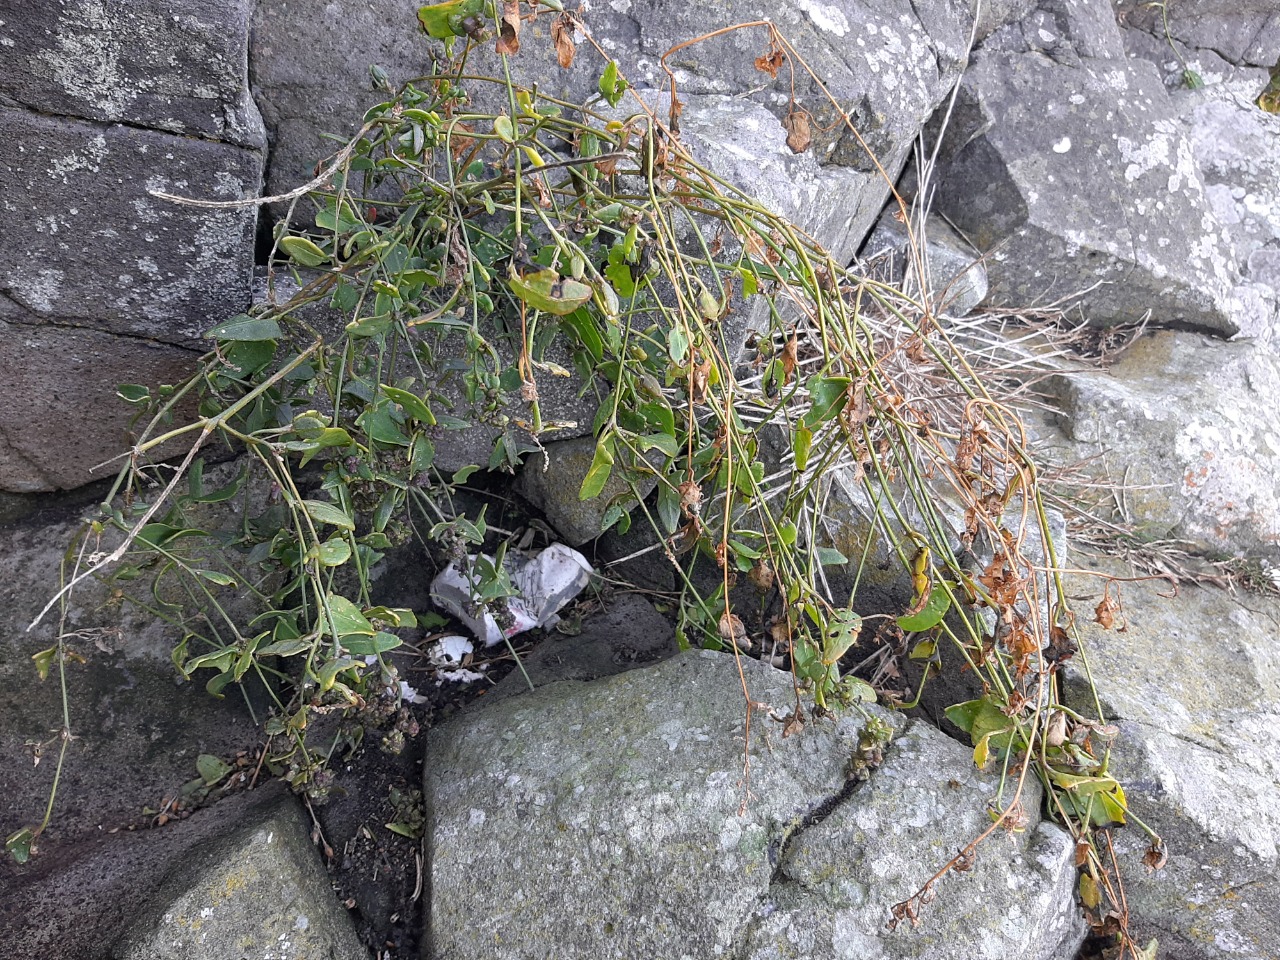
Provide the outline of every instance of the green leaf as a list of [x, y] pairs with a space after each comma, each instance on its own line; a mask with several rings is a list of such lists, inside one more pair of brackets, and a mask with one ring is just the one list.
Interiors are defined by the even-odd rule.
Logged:
[[380, 390], [390, 399], [401, 406], [407, 415], [428, 426], [434, 426], [437, 422], [434, 415], [422, 398], [408, 391], [380, 384]]
[[793, 441], [793, 449], [795, 457], [795, 466], [797, 471], [802, 472], [807, 469], [813, 438], [813, 432], [803, 421], [799, 421], [796, 425]]
[[294, 638], [285, 640], [280, 640], [259, 648], [255, 652], [260, 656], [271, 656], [290, 657], [308, 651], [312, 648], [313, 643], [310, 639]]
[[493, 122], [493, 129], [498, 138], [509, 144], [514, 143], [517, 135], [515, 127], [510, 117], [504, 114], [496, 117]]
[[480, 469], [477, 465], [467, 465], [454, 472], [451, 479], [451, 483], [456, 486], [457, 485], [465, 484], [470, 477]]
[[638, 438], [638, 443], [641, 448], [646, 451], [657, 449], [670, 458], [678, 457], [681, 451], [680, 445], [675, 437], [669, 434], [651, 434]]
[[120, 384], [117, 388], [117, 395], [126, 402], [135, 405], [144, 403], [150, 399], [150, 390], [145, 386], [137, 384]]
[[220, 586], [235, 586], [237, 582], [234, 577], [221, 572], [204, 569], [194, 569], [193, 572], [201, 578]]
[[367, 409], [358, 417], [356, 422], [367, 434], [371, 440], [390, 446], [409, 446], [411, 441], [400, 429], [400, 424], [392, 410], [390, 401], [384, 397]]
[[196, 761], [197, 772], [206, 785], [212, 786], [232, 772], [232, 767], [216, 756], [209, 754], [200, 754]]
[[6, 840], [5, 848], [18, 864], [25, 864], [29, 859], [32, 846], [35, 840], [35, 833], [30, 827], [24, 827], [9, 836]]
[[572, 279], [562, 279], [554, 269], [532, 270], [522, 276], [512, 270], [507, 279], [508, 285], [516, 296], [532, 308], [558, 316], [564, 316], [573, 312], [590, 300], [592, 295], [592, 287]]
[[352, 668], [359, 669], [357, 662], [349, 657], [340, 657], [325, 663], [317, 673], [318, 686], [321, 692], [326, 692], [334, 686], [338, 674]]
[[811, 407], [804, 419], [806, 424], [812, 429], [838, 416], [847, 401], [847, 389], [852, 381], [846, 377], [828, 377], [818, 374], [806, 380], [806, 387], [810, 395]]
[[815, 552], [818, 560], [821, 566], [838, 566], [847, 565], [849, 561], [840, 551], [829, 547], [818, 547]]
[[316, 267], [326, 264], [330, 261], [330, 255], [323, 250], [312, 241], [304, 237], [296, 236], [287, 236], [280, 239], [279, 245], [293, 261], [303, 266]]
[[896, 621], [900, 628], [908, 632], [916, 632], [930, 629], [941, 622], [951, 605], [951, 596], [949, 586], [943, 582], [935, 585], [926, 603], [918, 612], [898, 617]]
[[341, 643], [344, 651], [356, 656], [371, 656], [383, 653], [401, 646], [403, 642], [399, 637], [387, 632], [378, 632], [369, 638], [357, 638], [349, 636], [343, 637]]
[[342, 638], [352, 635], [374, 636], [376, 630], [356, 605], [343, 596], [331, 593], [327, 597], [332, 632]]
[[418, 625], [417, 617], [411, 609], [405, 608], [390, 608], [383, 606], [375, 606], [364, 611], [366, 617], [372, 621], [382, 621], [396, 627], [413, 627]]
[[310, 517], [318, 523], [331, 525], [341, 529], [351, 531], [355, 529], [355, 523], [345, 512], [336, 505], [330, 502], [313, 500], [303, 500], [302, 505]]
[[579, 499], [584, 501], [592, 499], [601, 493], [610, 475], [614, 462], [614, 452], [615, 438], [611, 433], [598, 439], [591, 465], [583, 481], [579, 491]]
[[616, 61], [610, 60], [598, 82], [598, 90], [611, 107], [616, 107], [628, 86], [627, 82], [619, 76], [618, 69]]
[[386, 823], [385, 828], [392, 832], [410, 839], [420, 839], [422, 835], [422, 826], [399, 822]]
[[683, 363], [688, 354], [689, 340], [685, 333], [678, 328], [672, 328], [667, 334], [668, 353], [672, 361], [677, 364]]
[[316, 558], [322, 566], [331, 567], [340, 566], [350, 558], [352, 552], [350, 545], [345, 539], [334, 538], [313, 547]]
[[35, 663], [39, 678], [42, 682], [47, 679], [52, 664], [57, 654], [57, 644], [32, 655], [32, 659]]
[[466, 35], [460, 23], [463, 18], [482, 14], [484, 9], [484, 0], [450, 0], [450, 2], [438, 3], [420, 7], [417, 16], [422, 28], [433, 38], [442, 40]]
[[279, 324], [275, 319], [267, 317], [253, 317], [246, 314], [241, 314], [205, 332], [205, 338], [223, 341], [260, 341], [277, 340], [283, 337], [283, 332]]

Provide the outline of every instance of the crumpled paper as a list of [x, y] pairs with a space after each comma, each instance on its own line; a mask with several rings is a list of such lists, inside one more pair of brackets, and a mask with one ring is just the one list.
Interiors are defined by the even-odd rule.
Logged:
[[476, 600], [476, 581], [469, 576], [470, 563], [465, 568], [457, 562], [450, 564], [432, 582], [430, 592], [432, 600], [464, 624], [487, 646], [498, 645], [506, 639], [529, 630], [553, 625], [558, 619], [557, 614], [587, 586], [594, 570], [582, 554], [563, 544], [554, 544], [537, 553], [512, 550], [505, 555], [504, 566], [518, 595], [495, 602], [505, 609], [507, 627], [500, 627], [492, 612], [485, 609], [482, 616], [477, 615], [481, 609]]

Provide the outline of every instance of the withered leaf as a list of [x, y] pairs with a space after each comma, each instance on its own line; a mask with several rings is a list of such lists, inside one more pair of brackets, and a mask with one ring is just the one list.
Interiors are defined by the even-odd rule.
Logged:
[[740, 650], [745, 649], [749, 645], [746, 640], [746, 630], [742, 620], [736, 615], [727, 611], [720, 616], [718, 627], [721, 639]]
[[783, 52], [776, 47], [772, 46], [766, 53], [755, 59], [754, 64], [757, 70], [767, 73], [775, 80], [783, 63]]
[[563, 13], [552, 23], [551, 34], [557, 57], [558, 64], [562, 69], [567, 69], [572, 66], [576, 53], [576, 45], [574, 41], [575, 25], [568, 14]]
[[1066, 629], [1059, 625], [1055, 625], [1050, 628], [1050, 638], [1045, 654], [1047, 660], [1052, 663], [1060, 663], [1073, 657], [1078, 651], [1078, 646]]
[[1142, 862], [1149, 872], [1154, 872], [1161, 869], [1166, 865], [1168, 858], [1167, 849], [1161, 839], [1152, 842], [1142, 858]]
[[1105, 629], [1111, 629], [1115, 623], [1115, 615], [1122, 610], [1118, 599], [1111, 594], [1112, 583], [1108, 582], [1104, 590], [1104, 596], [1095, 608], [1095, 621]]
[[519, 0], [503, 0], [503, 8], [499, 23], [500, 29], [500, 36], [495, 47], [499, 54], [516, 55], [520, 50], [519, 36], [521, 25], [520, 5]]
[[796, 155], [808, 150], [812, 143], [811, 129], [808, 113], [802, 110], [794, 110], [784, 118], [783, 125], [787, 133], [786, 143], [789, 149]]
[[775, 575], [772, 566], [762, 559], [756, 561], [748, 573], [748, 579], [760, 592], [765, 593], [772, 589], [775, 581]]
[[783, 348], [781, 356], [781, 362], [783, 370], [783, 386], [789, 384], [797, 365], [798, 337], [793, 333]]

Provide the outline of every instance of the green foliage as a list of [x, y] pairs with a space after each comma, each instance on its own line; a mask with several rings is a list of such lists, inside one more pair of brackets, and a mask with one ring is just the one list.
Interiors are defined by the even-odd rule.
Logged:
[[[853, 274], [786, 221], [694, 161], [660, 120], [645, 111], [617, 119], [627, 84], [615, 62], [604, 65], [594, 100], [578, 106], [495, 79], [463, 78], [466, 49], [492, 25], [480, 0], [424, 6], [417, 15], [432, 38], [467, 41], [461, 58], [373, 107], [315, 200], [314, 229], [277, 225], [273, 271], [290, 270], [297, 293], [210, 329], [213, 348], [189, 382], [161, 390], [124, 385], [120, 395], [150, 417], [94, 528], [118, 541], [96, 573], [147, 587], [135, 600], [180, 630], [174, 665], [214, 695], [255, 678], [273, 697], [267, 769], [308, 790], [338, 745], [308, 743], [313, 713], [356, 709], [399, 686], [385, 655], [424, 613], [379, 605], [368, 572], [386, 553], [415, 539], [456, 560], [476, 554], [490, 532], [483, 513], [468, 518], [452, 508], [455, 492], [478, 468], [513, 471], [527, 453], [569, 426], [544, 417], [538, 384], [570, 374], [597, 403], [594, 456], [577, 494], [589, 500], [620, 480], [628, 491], [610, 501], [603, 526], [628, 527], [632, 510], [651, 523], [678, 575], [681, 643], [739, 650], [751, 642], [741, 611], [747, 574], [747, 604], [774, 605], [765, 629], [817, 703], [871, 701], [878, 691], [850, 674], [850, 657], [872, 630], [911, 634], [927, 680], [936, 670], [939, 643], [950, 643], [987, 692], [947, 714], [973, 740], [977, 765], [1023, 758], [1053, 796], [1052, 810], [1085, 839], [1096, 826], [1124, 821], [1124, 794], [1107, 772], [1100, 725], [1058, 703], [1056, 670], [1074, 648], [1034, 471], [1017, 419], [998, 403], [936, 317], [900, 292]], [[915, 598], [898, 609], [867, 610], [858, 591], [873, 544], [896, 557]], [[837, 475], [862, 489], [870, 515], [865, 544], [833, 542], [825, 512]], [[488, 461], [444, 476], [435, 458], [452, 433], [478, 428], [495, 437]], [[490, 605], [515, 592], [502, 564], [504, 543], [493, 560], [472, 559], [477, 604]], [[200, 452], [215, 435], [243, 454], [243, 468], [210, 490]], [[148, 455], [185, 440], [189, 451], [177, 470], [148, 466]], [[1032, 565], [1020, 547], [1034, 540], [1048, 559]], [[174, 426], [184, 404], [198, 407], [195, 423]], [[982, 541], [991, 551], [976, 571], [971, 560]]]

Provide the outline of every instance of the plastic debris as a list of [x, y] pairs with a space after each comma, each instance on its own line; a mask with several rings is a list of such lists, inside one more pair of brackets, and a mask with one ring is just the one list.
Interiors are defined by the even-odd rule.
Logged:
[[[494, 601], [491, 607], [499, 611], [496, 619], [492, 609], [485, 610], [477, 599], [479, 580], [472, 562], [464, 569], [456, 562], [448, 566], [433, 580], [430, 593], [434, 602], [461, 621], [487, 646], [499, 645], [505, 639], [535, 628], [547, 627], [558, 621], [557, 613], [586, 587], [593, 572], [591, 565], [582, 554], [563, 544], [554, 544], [535, 554], [511, 549], [506, 555], [503, 567], [518, 595]], [[494, 558], [482, 554], [492, 565]]]
[[466, 657], [474, 651], [474, 643], [469, 639], [460, 635], [448, 635], [441, 638], [427, 650], [427, 655], [430, 663], [437, 668], [436, 679], [437, 687], [445, 682], [469, 683], [485, 679], [484, 664], [476, 670], [461, 667]]

